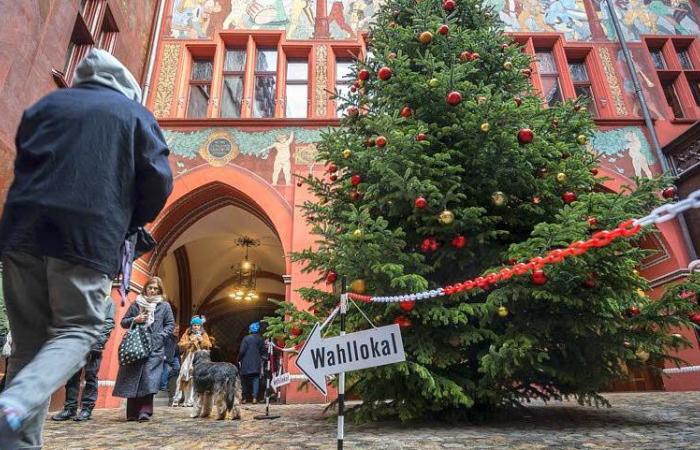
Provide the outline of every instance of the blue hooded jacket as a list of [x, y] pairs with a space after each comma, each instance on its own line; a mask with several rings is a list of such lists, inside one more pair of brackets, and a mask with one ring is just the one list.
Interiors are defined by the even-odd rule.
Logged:
[[39, 256], [54, 257], [95, 269], [114, 277], [118, 271], [124, 239], [136, 228], [154, 220], [163, 207], [172, 189], [172, 175], [168, 160], [169, 150], [157, 122], [151, 113], [139, 103], [141, 91], [134, 78], [120, 62], [103, 50], [93, 50], [77, 68], [75, 87], [52, 92], [25, 111], [16, 136], [17, 157], [15, 162], [14, 179], [9, 191], [0, 223], [0, 251], [20, 251]]

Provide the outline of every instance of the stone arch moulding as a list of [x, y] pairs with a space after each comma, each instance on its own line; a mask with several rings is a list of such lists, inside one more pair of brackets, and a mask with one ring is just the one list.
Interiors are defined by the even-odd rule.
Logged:
[[[158, 247], [139, 261], [139, 272], [135, 271], [133, 275], [151, 273], [156, 273], [161, 262], [177, 238], [201, 218], [225, 206], [236, 206], [256, 216], [270, 228], [279, 237], [285, 256], [291, 252], [292, 238], [293, 208], [283, 196], [257, 174], [237, 166], [216, 167], [201, 168], [178, 177], [175, 181], [173, 191], [164, 209], [151, 227], [151, 232], [158, 243]], [[287, 261], [287, 272], [291, 263]]]

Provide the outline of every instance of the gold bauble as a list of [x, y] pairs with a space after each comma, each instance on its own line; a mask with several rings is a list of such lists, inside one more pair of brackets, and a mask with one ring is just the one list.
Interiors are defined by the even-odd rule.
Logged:
[[433, 78], [428, 81], [428, 83], [429, 87], [434, 88], [438, 86], [439, 84], [439, 80], [435, 78]]
[[351, 157], [352, 155], [352, 151], [349, 149], [344, 149], [342, 152], [342, 154], [343, 158], [347, 159]]
[[492, 202], [495, 206], [504, 206], [507, 201], [506, 195], [501, 191], [497, 191], [492, 194], [491, 198]]
[[635, 353], [635, 354], [642, 362], [646, 362], [649, 358], [650, 356], [649, 352], [646, 351], [642, 349], [638, 349]]
[[641, 297], [645, 297], [647, 296], [645, 292], [645, 291], [640, 288], [637, 289], [637, 294]]
[[431, 32], [427, 31], [420, 33], [418, 40], [422, 43], [425, 44], [429, 44], [432, 40], [433, 36]]
[[350, 288], [354, 293], [359, 294], [364, 294], [366, 290], [366, 284], [365, 280], [361, 279], [355, 279], [357, 280], [353, 280], [350, 284]]
[[352, 232], [352, 236], [357, 239], [358, 239], [362, 238], [364, 234], [362, 230], [360, 229], [356, 229]]
[[454, 213], [448, 210], [445, 210], [440, 213], [439, 218], [440, 223], [444, 225], [449, 225], [453, 223], [455, 218]]
[[640, 274], [640, 272], [638, 270], [634, 269], [633, 268], [633, 273], [635, 276], [639, 276]]
[[577, 142], [581, 145], [583, 145], [587, 143], [588, 141], [587, 137], [584, 135], [578, 135], [576, 138]]
[[480, 130], [485, 133], [489, 131], [490, 129], [490, 124], [487, 122], [480, 124]]
[[511, 61], [507, 61], [503, 63], [503, 68], [506, 70], [511, 70], [513, 67], [513, 63]]
[[561, 172], [557, 174], [556, 177], [557, 182], [561, 183], [565, 183], [567, 181], [568, 177], [564, 172]]
[[500, 306], [497, 311], [498, 315], [503, 318], [507, 316], [509, 313], [508, 309], [504, 306]]

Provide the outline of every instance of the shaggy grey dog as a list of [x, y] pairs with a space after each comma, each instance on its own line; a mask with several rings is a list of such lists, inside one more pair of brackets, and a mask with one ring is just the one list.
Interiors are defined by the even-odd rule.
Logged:
[[204, 418], [210, 415], [213, 405], [217, 406], [217, 421], [226, 418], [226, 413], [230, 411], [232, 415], [231, 420], [240, 419], [241, 389], [241, 382], [238, 369], [235, 365], [225, 362], [212, 362], [209, 351], [201, 350], [194, 353], [193, 364], [193, 381], [195, 396], [195, 400], [191, 415], [192, 418], [200, 417]]

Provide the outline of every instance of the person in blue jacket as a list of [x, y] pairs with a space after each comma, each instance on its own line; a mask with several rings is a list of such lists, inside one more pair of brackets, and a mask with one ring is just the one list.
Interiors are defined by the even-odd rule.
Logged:
[[73, 87], [51, 92], [25, 111], [17, 130], [14, 180], [9, 190], [0, 225], [0, 253], [2, 257], [5, 299], [10, 328], [16, 343], [8, 372], [7, 386], [0, 396], [0, 449], [40, 448], [42, 430], [50, 395], [83, 365], [90, 349], [98, 340], [105, 316], [105, 297], [109, 294], [112, 280], [118, 272], [125, 242], [139, 227], [154, 220], [163, 207], [172, 189], [172, 175], [168, 160], [169, 150], [156, 119], [140, 102], [141, 90], [137, 81], [124, 65], [106, 51], [93, 49], [76, 68]]
[[259, 336], [260, 328], [260, 322], [252, 322], [249, 327], [249, 334], [242, 339], [239, 353], [240, 371], [242, 379], [243, 401], [248, 401], [252, 396], [252, 404], [257, 403], [259, 388], [260, 376], [262, 369], [262, 364], [267, 356], [263, 339]]

